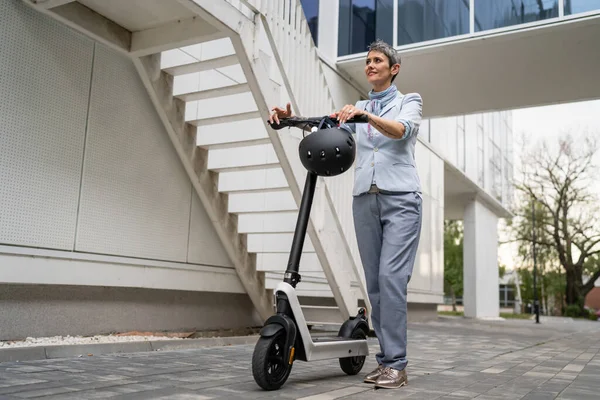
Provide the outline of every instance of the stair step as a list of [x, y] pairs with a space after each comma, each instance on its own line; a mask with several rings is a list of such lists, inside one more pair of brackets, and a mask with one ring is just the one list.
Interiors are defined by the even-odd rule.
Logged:
[[187, 121], [189, 123], [193, 125], [198, 127], [202, 126], [218, 124], [228, 123], [232, 122], [243, 121], [260, 118], [260, 112], [256, 111], [251, 111], [249, 112], [245, 112], [233, 114], [226, 115], [222, 115], [211, 117], [207, 117], [198, 119], [194, 119]]
[[316, 325], [331, 324], [342, 324], [344, 320], [337, 305], [333, 307], [329, 306], [311, 306], [301, 305], [305, 320], [310, 324]]
[[[247, 234], [247, 248], [249, 253], [289, 253], [292, 245], [293, 234], [279, 233], [262, 233], [258, 234]], [[310, 253], [314, 252], [314, 248], [309, 237], [306, 237], [303, 247], [303, 252]]]
[[[246, 92], [238, 94], [207, 99], [190, 101], [185, 103], [185, 120], [194, 125], [218, 124], [224, 122], [232, 122], [255, 118], [260, 118], [255, 101], [251, 92]], [[221, 121], [221, 117], [226, 117], [225, 121]], [[219, 126], [222, 129], [228, 129], [228, 127]], [[192, 121], [203, 121], [199, 124]], [[253, 115], [248, 113], [258, 113]]]
[[[286, 212], [284, 213], [261, 213], [245, 214], [238, 216], [238, 233], [294, 233], [298, 212]], [[281, 264], [285, 267], [285, 262]]]
[[279, 161], [272, 145], [270, 143], [261, 145], [226, 149], [218, 149], [209, 151], [207, 169], [218, 172], [231, 171], [238, 171], [275, 168], [280, 166]]
[[[240, 64], [227, 67], [221, 68], [217, 70], [210, 70], [175, 76], [173, 78], [172, 92], [174, 97], [182, 96], [181, 99], [185, 101], [191, 101], [190, 99], [186, 99], [185, 96], [191, 93], [228, 88], [239, 85], [248, 84]], [[231, 94], [212, 93], [211, 96], [216, 97], [223, 96]], [[201, 95], [197, 97], [203, 97], [206, 95]]]
[[229, 55], [201, 61], [188, 63], [176, 66], [168, 67], [163, 69], [164, 72], [173, 76], [181, 75], [210, 70], [240, 64], [237, 55], [233, 54], [234, 55]]
[[246, 171], [224, 172], [219, 174], [218, 185], [218, 190], [223, 193], [246, 192], [252, 192], [254, 193], [267, 191], [269, 192], [279, 190], [290, 190], [287, 181], [281, 168], [274, 168], [262, 170]]
[[[274, 163], [270, 164], [245, 165], [235, 166], [231, 166], [216, 168], [207, 168], [214, 172], [220, 173], [231, 172], [239, 172], [260, 170], [271, 169], [275, 169], [280, 167], [280, 163]], [[256, 189], [251, 191], [256, 192]], [[260, 191], [264, 191], [261, 188]], [[264, 189], [267, 190], [269, 189]]]
[[175, 97], [183, 101], [195, 101], [199, 100], [210, 99], [232, 95], [238, 94], [245, 93], [250, 91], [249, 87], [247, 83], [239, 84], [204, 90], [180, 94]]
[[196, 129], [196, 144], [201, 147], [211, 149], [240, 147], [258, 144], [266, 144], [271, 142], [262, 120], [260, 119], [247, 120], [228, 123], [227, 125], [219, 124], [207, 124]]
[[270, 138], [263, 138], [261, 139], [254, 139], [224, 143], [204, 144], [198, 147], [200, 147], [211, 150], [224, 149], [232, 149], [252, 146], [259, 145], [270, 144], [271, 142]]
[[[256, 257], [256, 267], [258, 271], [284, 273], [287, 267], [289, 256], [288, 254], [276, 253], [258, 253]], [[316, 253], [306, 253], [301, 256], [299, 271], [302, 276], [306, 273], [322, 272], [322, 267]]]
[[[303, 278], [296, 288], [297, 296], [318, 297], [328, 298], [330, 299], [334, 297], [327, 281], [321, 282], [316, 282]], [[279, 284], [283, 281], [283, 273], [278, 274], [274, 274], [266, 272], [265, 275], [265, 285], [267, 290], [275, 290]]]
[[253, 213], [276, 212], [297, 211], [298, 207], [289, 188], [284, 191], [267, 191], [259, 193], [234, 193], [229, 195], [228, 204], [228, 212], [235, 214]]

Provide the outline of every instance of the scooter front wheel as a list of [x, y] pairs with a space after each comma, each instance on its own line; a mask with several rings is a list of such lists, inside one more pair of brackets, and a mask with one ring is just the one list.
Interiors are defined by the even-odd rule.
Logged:
[[285, 358], [285, 341], [286, 339], [285, 330], [282, 329], [272, 336], [268, 337], [260, 337], [255, 347], [252, 359], [252, 369], [254, 378], [257, 384], [265, 390], [277, 390], [285, 383], [291, 371], [292, 367]]
[[[355, 356], [353, 357], [347, 357], [339, 359], [339, 363], [342, 370], [348, 375], [355, 375], [359, 373], [362, 369], [365, 362], [366, 356]], [[350, 336], [351, 339], [360, 340], [366, 340], [367, 336], [363, 330], [357, 327]]]

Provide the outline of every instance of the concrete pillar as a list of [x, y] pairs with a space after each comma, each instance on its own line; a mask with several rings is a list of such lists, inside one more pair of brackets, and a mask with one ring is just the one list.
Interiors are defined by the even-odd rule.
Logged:
[[463, 291], [464, 313], [465, 317], [488, 319], [499, 318], [499, 283], [498, 260], [498, 238], [497, 229], [498, 217], [479, 200], [475, 199], [467, 204], [464, 215], [463, 273]]

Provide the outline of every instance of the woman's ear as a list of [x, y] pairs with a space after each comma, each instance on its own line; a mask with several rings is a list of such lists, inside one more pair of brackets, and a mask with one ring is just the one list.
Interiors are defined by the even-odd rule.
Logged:
[[400, 64], [394, 64], [391, 69], [392, 76], [393, 75], [397, 75], [399, 72], [400, 68]]

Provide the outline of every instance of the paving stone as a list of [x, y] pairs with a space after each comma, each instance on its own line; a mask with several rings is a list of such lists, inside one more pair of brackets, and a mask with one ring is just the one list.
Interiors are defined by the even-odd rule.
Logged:
[[534, 391], [536, 392], [531, 392], [522, 398], [522, 400], [548, 400], [557, 398], [558, 392], [554, 392]]
[[278, 391], [266, 392], [260, 389], [252, 379], [251, 362], [254, 344], [114, 354], [87, 357], [0, 363], [0, 400], [15, 400], [35, 397], [46, 400], [93, 399], [108, 398], [128, 400], [147, 399], [203, 400], [208, 399], [307, 399], [311, 400], [383, 398], [408, 399], [526, 399], [531, 400], [557, 398], [572, 399], [598, 398], [600, 369], [600, 323], [574, 321], [568, 324], [544, 321], [536, 327], [529, 321], [477, 321], [458, 318], [441, 318], [432, 322], [414, 323], [409, 326], [409, 363], [407, 370], [410, 384], [397, 390], [377, 390], [362, 381], [364, 375], [376, 367], [373, 355], [379, 347], [373, 338], [369, 342], [371, 354], [359, 376], [348, 376], [342, 372], [336, 359], [308, 363], [296, 362], [287, 383]]
[[568, 388], [558, 395], [557, 399], [566, 400], [597, 400], [599, 397], [598, 391], [594, 391], [575, 389]]

